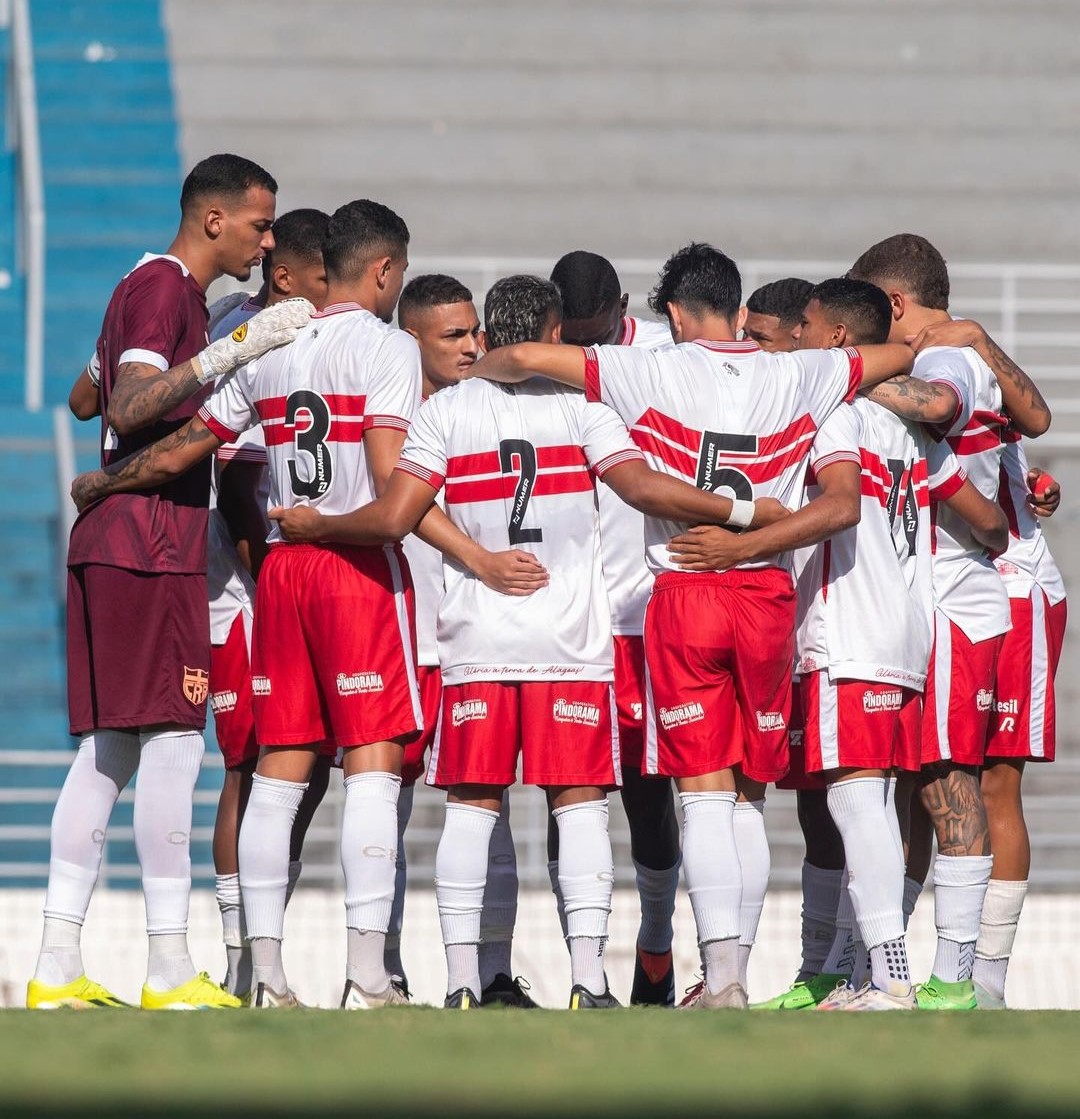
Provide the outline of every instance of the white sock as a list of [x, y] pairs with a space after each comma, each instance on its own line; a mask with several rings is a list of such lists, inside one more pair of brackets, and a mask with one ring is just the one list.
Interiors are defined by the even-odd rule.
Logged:
[[384, 961], [387, 972], [392, 976], [397, 976], [407, 984], [407, 980], [400, 950], [405, 901], [407, 874], [407, 858], [404, 837], [413, 810], [415, 785], [400, 787], [398, 802], [398, 831], [397, 854], [395, 864], [395, 892], [387, 934]]
[[252, 962], [252, 993], [256, 991], [259, 984], [264, 984], [277, 994], [284, 995], [288, 988], [282, 960], [282, 940], [278, 938], [257, 936], [250, 939], [250, 946]]
[[802, 867], [802, 960], [798, 978], [803, 979], [822, 973], [836, 932], [836, 913], [840, 895], [843, 870], [827, 869], [817, 867], [804, 860]]
[[848, 889], [861, 941], [869, 948], [904, 938], [902, 905], [904, 868], [902, 854], [893, 838], [882, 778], [860, 778], [834, 782], [829, 787], [827, 797], [829, 811], [843, 840], [848, 874]]
[[84, 972], [80, 948], [80, 933], [98, 877], [104, 840], [112, 810], [122, 789], [128, 784], [140, 761], [138, 735], [101, 729], [83, 737], [58, 798], [52, 820], [49, 877], [44, 910], [45, 920], [40, 954], [34, 978], [49, 985], [63, 985], [80, 977]]
[[282, 940], [288, 875], [289, 847], [293, 822], [307, 787], [306, 783], [296, 783], [255, 775], [250, 795], [241, 825], [238, 842], [240, 885], [248, 936], [252, 938]]
[[823, 967], [823, 974], [851, 976], [855, 962], [855, 949], [853, 932], [855, 920], [851, 899], [848, 889], [848, 874], [846, 869], [842, 872], [841, 889], [836, 914], [836, 934]]
[[547, 863], [549, 880], [556, 901], [557, 913], [564, 941], [567, 937], [567, 924], [565, 906], [559, 882], [558, 860], [552, 860]]
[[740, 867], [742, 890], [740, 906], [739, 955], [739, 981], [745, 990], [747, 986], [747, 967], [751, 949], [755, 941], [771, 870], [771, 857], [763, 817], [765, 801], [761, 800], [735, 803], [733, 826]]
[[150, 947], [147, 983], [153, 990], [166, 991], [194, 977], [196, 973], [187, 950], [186, 940], [191, 884], [190, 843], [193, 793], [204, 751], [203, 735], [193, 730], [140, 733], [140, 760], [135, 789], [134, 822], [135, 844], [140, 864]]
[[481, 941], [478, 952], [481, 987], [487, 987], [499, 973], [512, 977], [512, 944], [518, 905], [518, 881], [516, 852], [510, 824], [508, 793], [504, 792], [503, 803], [490, 840], [486, 883], [481, 918]]
[[447, 802], [444, 826], [436, 853], [435, 884], [443, 942], [446, 952], [448, 975], [448, 995], [465, 986], [478, 998], [481, 991], [477, 950], [480, 938], [480, 925], [491, 835], [499, 814], [476, 806]]
[[[607, 799], [562, 806], [553, 811], [559, 835], [559, 882], [566, 912], [568, 941], [571, 954], [572, 983], [599, 995], [605, 993], [604, 955], [613, 890], [614, 866], [608, 826], [609, 812]], [[575, 946], [577, 938], [583, 938], [586, 943]]]
[[1006, 975], [1017, 929], [1028, 886], [1027, 881], [990, 880], [984, 899], [972, 977], [975, 983], [997, 998], [1004, 999]]
[[903, 911], [905, 932], [913, 914], [919, 897], [923, 889], [923, 883], [905, 875], [903, 891]]
[[659, 955], [670, 951], [673, 939], [673, 918], [681, 864], [681, 857], [674, 865], [666, 869], [652, 869], [634, 861], [636, 884], [640, 902], [641, 918], [636, 945], [647, 952]]
[[971, 979], [983, 905], [992, 867], [992, 856], [944, 856], [939, 853], [934, 861], [935, 916], [938, 938], [933, 973], [941, 982], [954, 983]]
[[733, 982], [740, 982], [740, 946], [737, 938], [709, 941], [701, 945], [702, 963], [707, 990], [712, 994], [718, 993]]
[[223, 939], [227, 961], [226, 988], [231, 994], [244, 993], [251, 989], [251, 961], [250, 950], [245, 942], [239, 873], [215, 875], [216, 897], [222, 922]]
[[298, 859], [289, 861], [287, 884], [286, 886], [285, 905], [287, 908], [291, 900], [302, 872], [302, 861]]
[[[389, 925], [394, 896], [397, 852], [397, 806], [400, 778], [390, 773], [368, 772], [353, 775], [345, 779], [345, 802], [342, 821], [341, 858], [345, 879], [346, 899], [346, 927], [385, 934]], [[385, 984], [375, 990], [385, 990]]]
[[731, 792], [706, 792], [702, 793], [680, 793], [683, 815], [682, 847], [684, 872], [697, 928], [699, 943], [739, 938], [742, 880], [734, 831], [735, 794]]

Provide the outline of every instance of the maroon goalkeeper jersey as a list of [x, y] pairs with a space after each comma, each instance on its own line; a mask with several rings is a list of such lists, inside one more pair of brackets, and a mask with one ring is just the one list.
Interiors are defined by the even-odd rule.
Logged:
[[[141, 362], [165, 370], [187, 361], [206, 346], [208, 315], [203, 288], [176, 258], [147, 254], [116, 288], [107, 308], [96, 350], [101, 369], [102, 437], [101, 465], [114, 463], [180, 428], [194, 415], [210, 391], [208, 387], [194, 395], [163, 419], [129, 435], [120, 436], [107, 424], [107, 410], [119, 367], [126, 362]], [[146, 572], [205, 573], [211, 458], [207, 459], [171, 483], [142, 492], [113, 494], [85, 509], [71, 531], [68, 565], [93, 563]]]

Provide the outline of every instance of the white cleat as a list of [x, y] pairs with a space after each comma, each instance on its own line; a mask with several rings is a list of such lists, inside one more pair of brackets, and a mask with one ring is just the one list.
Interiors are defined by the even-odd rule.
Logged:
[[296, 1009], [304, 1006], [289, 987], [283, 994], [275, 991], [265, 983], [258, 983], [249, 1005], [251, 1009]]
[[365, 991], [352, 981], [347, 979], [339, 1008], [346, 1010], [360, 1010], [380, 1008], [387, 1006], [410, 1005], [409, 995], [402, 986], [392, 980], [385, 990], [379, 993], [372, 993]]
[[867, 983], [858, 991], [850, 995], [844, 1005], [835, 1008], [844, 1011], [903, 1011], [916, 1009], [916, 1000], [913, 985], [890, 981], [889, 989], [884, 990]]
[[831, 993], [817, 1005], [816, 1010], [821, 1011], [844, 1010], [847, 1005], [858, 993], [848, 980], [843, 980], [836, 985]]
[[747, 1009], [748, 1003], [746, 991], [737, 981], [726, 986], [714, 994], [709, 992], [707, 987], [704, 983], [700, 984], [700, 989], [694, 992], [679, 1005], [679, 1009], [703, 1009], [707, 1010], [726, 1009], [732, 1009], [743, 1010]]

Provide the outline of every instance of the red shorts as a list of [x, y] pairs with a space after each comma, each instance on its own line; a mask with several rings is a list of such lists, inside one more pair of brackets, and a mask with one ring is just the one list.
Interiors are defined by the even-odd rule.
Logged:
[[98, 727], [129, 730], [163, 724], [199, 729], [205, 726], [210, 664], [210, 629], [206, 575], [131, 571], [107, 565], [82, 564], [69, 568], [67, 588], [67, 679], [70, 732], [78, 736]]
[[258, 579], [253, 637], [252, 682], [257, 737], [261, 746], [285, 746], [324, 742], [341, 748], [416, 736], [422, 728], [422, 714], [416, 680], [412, 584], [399, 546], [362, 548], [285, 544], [272, 547]]
[[442, 694], [441, 671], [439, 666], [418, 666], [417, 673], [423, 719], [423, 733], [406, 746], [401, 775], [403, 788], [411, 786], [425, 773], [427, 752], [434, 742], [441, 706]]
[[921, 768], [922, 730], [924, 703], [924, 694], [905, 689], [906, 699], [901, 711], [894, 747], [894, 768], [917, 773]]
[[820, 772], [808, 772], [806, 764], [805, 739], [805, 727], [801, 684], [801, 680], [793, 680], [791, 709], [789, 721], [789, 749], [790, 763], [788, 773], [776, 782], [777, 789], [804, 791], [823, 791], [828, 788], [828, 784]]
[[1006, 635], [997, 664], [995, 703], [996, 712], [989, 725], [986, 749], [986, 756], [1052, 761], [1055, 757], [1056, 732], [1055, 676], [1060, 658], [1066, 624], [1067, 608], [1066, 599], [1051, 606], [1041, 588], [1035, 586], [1029, 598], [1010, 598], [1013, 629]]
[[244, 762], [258, 757], [259, 750], [256, 737], [252, 701], [249, 637], [244, 613], [240, 611], [236, 616], [224, 644], [212, 646], [209, 703], [214, 716], [217, 739], [227, 769], [235, 768]]
[[696, 574], [666, 573], [657, 578], [645, 616], [646, 682], [647, 699], [645, 773], [688, 778], [737, 766], [749, 779], [772, 783], [788, 770], [788, 723], [791, 699], [791, 668], [794, 654], [795, 594], [789, 573], [775, 568]]
[[645, 674], [644, 641], [642, 637], [630, 635], [615, 635], [614, 640], [614, 684], [617, 710], [621, 760], [623, 767], [641, 770], [644, 753], [644, 706]]
[[505, 683], [488, 681], [444, 686], [441, 716], [426, 779], [428, 784], [444, 787], [470, 783], [505, 786], [515, 783], [520, 750], [523, 783], [544, 786], [590, 786], [613, 787], [621, 785], [621, 764], [613, 686], [605, 681], [546, 681]]
[[926, 688], [922, 729], [922, 765], [931, 765], [944, 760], [966, 766], [982, 766], [988, 725], [992, 713], [997, 660], [1004, 641], [1004, 634], [975, 643], [971, 642], [960, 628], [941, 613], [936, 611], [934, 644], [931, 653]]

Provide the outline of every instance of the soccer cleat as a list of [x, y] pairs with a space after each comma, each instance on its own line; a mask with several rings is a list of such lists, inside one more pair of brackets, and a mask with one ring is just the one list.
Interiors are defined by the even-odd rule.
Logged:
[[606, 987], [603, 994], [598, 995], [590, 991], [581, 984], [575, 984], [571, 990], [568, 1008], [572, 1011], [594, 1009], [609, 1009], [620, 1008], [621, 1005], [610, 992], [610, 988]]
[[279, 993], [275, 991], [265, 983], [257, 983], [254, 998], [249, 1000], [249, 1004], [252, 1009], [274, 1009], [303, 1008], [303, 1005], [291, 989], [287, 987], [284, 993]]
[[49, 986], [35, 979], [29, 980], [27, 988], [26, 1005], [28, 1009], [50, 1010], [64, 1008], [77, 1009], [126, 1008], [131, 1009], [131, 1005], [120, 1000], [103, 986], [83, 975], [69, 983], [57, 986]]
[[1002, 1010], [1007, 1009], [1006, 1000], [992, 993], [977, 983], [974, 983], [974, 989], [978, 1008], [981, 1010]]
[[528, 982], [519, 977], [513, 978], [505, 973], [497, 973], [491, 983], [484, 987], [481, 993], [480, 1005], [484, 1007], [499, 1005], [522, 1009], [535, 1009], [539, 1006], [527, 993], [530, 988]]
[[819, 974], [803, 980], [796, 980], [787, 990], [768, 1000], [750, 1005], [751, 1010], [800, 1010], [813, 1009], [834, 991], [838, 982], [845, 981], [843, 976], [832, 974]]
[[678, 1003], [678, 1009], [686, 1009], [692, 1007], [700, 996], [705, 987], [704, 979], [700, 978], [696, 983], [684, 990], [684, 998]]
[[340, 1004], [340, 1009], [349, 1010], [375, 1009], [389, 1006], [410, 1005], [410, 997], [406, 988], [392, 977], [385, 991], [377, 993], [367, 992], [353, 981], [347, 979]]
[[443, 1008], [454, 1010], [470, 1010], [480, 1008], [482, 1003], [468, 987], [462, 987], [447, 995]]
[[646, 1005], [668, 1007], [675, 1007], [675, 981], [672, 956], [670, 951], [663, 953], [650, 953], [638, 946], [636, 954], [635, 967], [630, 1001], [631, 1005]]
[[817, 1005], [815, 1009], [822, 1011], [831, 1011], [845, 1009], [848, 1003], [858, 992], [848, 978], [841, 978], [835, 985], [828, 995], [823, 998]]
[[915, 989], [918, 1008], [922, 1010], [961, 1011], [976, 1010], [978, 1006], [973, 982], [969, 980], [952, 983], [945, 983], [932, 974], [926, 983], [918, 985]]
[[703, 981], [692, 995], [687, 996], [680, 1005], [679, 1009], [697, 1009], [710, 1010], [727, 1009], [744, 1010], [748, 1007], [746, 992], [739, 982], [735, 982], [727, 985], [715, 994], [709, 992], [707, 987]]
[[883, 990], [868, 983], [848, 998], [845, 1004], [837, 1009], [847, 1012], [876, 1011], [908, 1011], [917, 1009], [914, 989], [908, 984], [890, 983], [890, 990]]
[[142, 989], [141, 1006], [143, 1010], [174, 1010], [237, 1009], [243, 1006], [242, 1001], [214, 983], [206, 972], [202, 972], [183, 984], [162, 992], [155, 991], [145, 985]]

